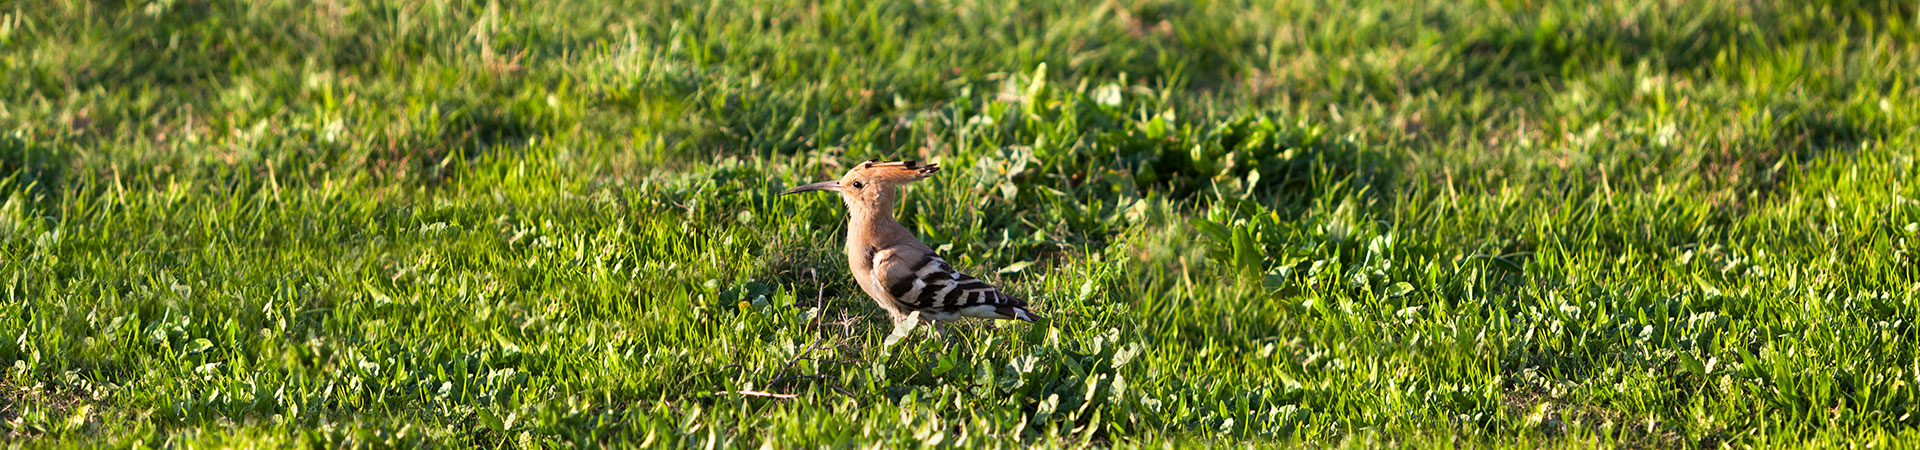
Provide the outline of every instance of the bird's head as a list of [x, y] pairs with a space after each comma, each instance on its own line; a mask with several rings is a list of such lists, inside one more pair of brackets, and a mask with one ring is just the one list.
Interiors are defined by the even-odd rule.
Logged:
[[937, 164], [921, 164], [916, 161], [902, 161], [882, 162], [875, 160], [858, 164], [839, 180], [825, 181], [800, 186], [784, 191], [782, 195], [813, 191], [826, 191], [837, 192], [850, 207], [873, 206], [891, 206], [898, 186], [927, 178], [939, 170]]

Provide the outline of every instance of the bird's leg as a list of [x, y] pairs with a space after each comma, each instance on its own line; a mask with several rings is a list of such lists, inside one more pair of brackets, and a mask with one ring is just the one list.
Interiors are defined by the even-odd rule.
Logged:
[[956, 339], [953, 334], [948, 333], [945, 327], [946, 322], [940, 321], [934, 321], [934, 328], [939, 334], [943, 342], [943, 347], [948, 351], [961, 351], [963, 354], [972, 352], [971, 342], [967, 337], [963, 336]]

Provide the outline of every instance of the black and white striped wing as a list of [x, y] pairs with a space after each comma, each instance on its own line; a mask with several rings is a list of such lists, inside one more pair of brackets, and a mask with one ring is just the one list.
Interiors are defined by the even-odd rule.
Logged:
[[1027, 302], [1002, 292], [983, 281], [953, 269], [944, 259], [926, 252], [911, 255], [900, 252], [884, 251], [875, 255], [876, 263], [873, 267], [875, 277], [905, 310], [917, 311], [934, 320], [952, 320], [964, 317], [1023, 320], [1031, 322], [1039, 318], [1026, 310]]

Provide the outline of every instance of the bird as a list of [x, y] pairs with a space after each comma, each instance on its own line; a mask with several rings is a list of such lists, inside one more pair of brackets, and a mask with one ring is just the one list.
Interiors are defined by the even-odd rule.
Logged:
[[839, 179], [802, 185], [783, 191], [781, 195], [820, 191], [837, 193], [846, 205], [849, 215], [845, 249], [852, 274], [860, 288], [889, 315], [896, 327], [914, 325], [907, 323], [917, 311], [919, 319], [931, 320], [936, 332], [945, 337], [944, 323], [967, 318], [983, 318], [1033, 322], [1044, 319], [1029, 310], [1025, 300], [1004, 293], [984, 281], [957, 270], [893, 218], [893, 213], [901, 186], [930, 177], [940, 170], [937, 164], [924, 164], [911, 160], [886, 162], [871, 159], [855, 166]]

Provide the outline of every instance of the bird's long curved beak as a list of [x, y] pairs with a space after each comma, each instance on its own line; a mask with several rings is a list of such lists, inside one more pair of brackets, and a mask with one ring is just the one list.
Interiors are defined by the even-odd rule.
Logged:
[[782, 195], [813, 191], [822, 191], [841, 192], [842, 189], [838, 180], [827, 181], [808, 184], [792, 188], [782, 192]]

